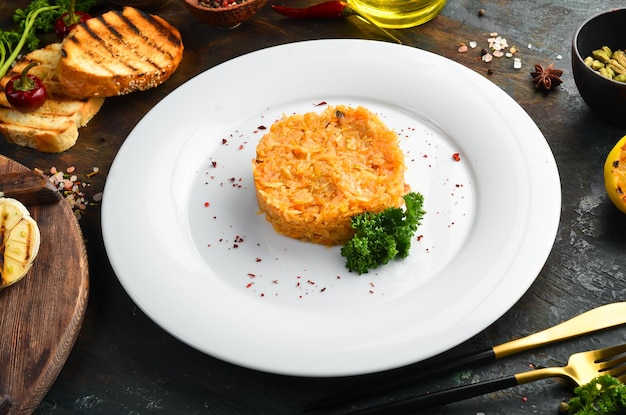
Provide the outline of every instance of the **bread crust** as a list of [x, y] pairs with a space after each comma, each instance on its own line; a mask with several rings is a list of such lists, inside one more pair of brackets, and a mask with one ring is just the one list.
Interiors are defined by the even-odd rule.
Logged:
[[100, 16], [89, 20], [73, 29], [62, 43], [62, 54], [57, 67], [57, 75], [66, 95], [77, 98], [116, 96], [149, 89], [157, 86], [166, 81], [174, 73], [182, 59], [184, 49], [180, 33], [176, 28], [158, 16], [147, 14], [131, 7], [125, 7], [122, 11], [114, 10], [107, 12]]
[[11, 143], [26, 147], [33, 148], [46, 153], [59, 153], [67, 150], [76, 144], [79, 134], [79, 128], [83, 127], [97, 114], [104, 102], [104, 98], [92, 98], [82, 101], [48, 99], [42, 108], [30, 113], [22, 113], [9, 107], [0, 106], [0, 133]]
[[[40, 49], [35, 50], [24, 56], [0, 82], [0, 133], [11, 143], [49, 153], [59, 153], [65, 151], [75, 145], [79, 135], [79, 128], [84, 126], [97, 114], [104, 102], [104, 98], [96, 98], [78, 99], [66, 97], [63, 93], [63, 89], [56, 77], [55, 69], [61, 55], [61, 43], [54, 43]], [[43, 106], [32, 112], [22, 113], [12, 108], [6, 99], [4, 88], [11, 77], [18, 74], [32, 61], [36, 61], [40, 64], [32, 68], [29, 72], [42, 80], [48, 92], [48, 98]]]

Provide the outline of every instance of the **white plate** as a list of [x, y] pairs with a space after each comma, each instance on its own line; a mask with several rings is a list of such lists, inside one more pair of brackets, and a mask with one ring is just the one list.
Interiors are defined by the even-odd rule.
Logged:
[[[477, 334], [506, 312], [525, 292], [541, 270], [554, 242], [560, 215], [560, 182], [554, 158], [541, 132], [523, 110], [499, 88], [467, 68], [439, 56], [413, 48], [382, 42], [355, 40], [322, 40], [289, 44], [258, 51], [221, 64], [188, 81], [159, 103], [133, 130], [119, 152], [108, 175], [102, 209], [103, 234], [108, 255], [119, 280], [137, 305], [168, 332], [199, 350], [229, 362], [273, 373], [309, 376], [332, 376], [370, 373], [419, 361], [444, 351]], [[324, 103], [367, 106], [398, 132], [408, 165], [407, 180], [414, 190], [424, 194], [427, 213], [408, 257], [361, 276], [347, 272], [338, 248], [327, 248], [279, 236], [258, 212], [250, 167], [257, 142], [269, 126], [283, 114], [324, 110]]]

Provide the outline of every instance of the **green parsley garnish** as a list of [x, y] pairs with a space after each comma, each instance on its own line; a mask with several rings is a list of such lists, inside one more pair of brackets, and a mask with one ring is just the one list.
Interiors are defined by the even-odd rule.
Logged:
[[423, 197], [420, 193], [410, 192], [404, 196], [405, 204], [405, 209], [392, 207], [386, 209], [380, 213], [366, 212], [351, 217], [351, 226], [356, 230], [355, 234], [341, 249], [341, 255], [346, 258], [346, 266], [350, 271], [354, 271], [360, 274], [366, 273], [370, 270], [384, 264], [397, 257], [404, 258], [408, 256], [413, 236], [421, 222], [423, 215], [427, 212], [423, 210]]
[[568, 401], [569, 408], [567, 414], [578, 415], [605, 415], [626, 414], [626, 386], [616, 378], [609, 375], [601, 375], [590, 382], [584, 385], [577, 387], [574, 391], [575, 396]]
[[[36, 31], [47, 32], [54, 30], [54, 26], [56, 19], [69, 10], [71, 0], [57, 0], [56, 4], [52, 5], [46, 0], [34, 0], [24, 9], [16, 9], [13, 18], [19, 30], [0, 30], [0, 77], [3, 77], [8, 71], [13, 63], [23, 50], [27, 52], [38, 48], [39, 40], [36, 35]], [[76, 10], [86, 11], [96, 3], [96, 0], [78, 0], [76, 3]]]

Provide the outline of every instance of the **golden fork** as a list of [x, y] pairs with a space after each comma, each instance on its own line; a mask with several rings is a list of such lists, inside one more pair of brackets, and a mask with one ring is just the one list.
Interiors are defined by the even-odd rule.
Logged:
[[356, 411], [350, 414], [368, 415], [379, 414], [398, 414], [431, 408], [455, 402], [519, 385], [551, 377], [559, 377], [568, 378], [578, 385], [582, 385], [588, 383], [598, 376], [607, 374], [617, 378], [622, 382], [626, 382], [626, 344], [607, 348], [578, 353], [571, 355], [566, 366], [562, 367], [548, 367], [501, 378], [429, 393], [386, 403]]

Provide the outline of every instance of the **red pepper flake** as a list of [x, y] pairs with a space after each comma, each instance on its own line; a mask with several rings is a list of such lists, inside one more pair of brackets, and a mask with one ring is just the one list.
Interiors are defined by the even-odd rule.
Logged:
[[529, 397], [526, 396], [522, 397], [522, 401], [525, 402], [529, 401], [528, 400], [528, 398]]
[[368, 284], [372, 287], [376, 287], [375, 286], [373, 282], [371, 282]]
[[257, 276], [253, 273], [248, 273], [247, 275], [251, 278], [255, 278]]
[[369, 290], [369, 293], [372, 294], [375, 292], [373, 290]]
[[277, 281], [276, 279], [271, 282], [274, 284], [278, 284], [278, 279]]
[[244, 149], [244, 145], [242, 143], [239, 147], [239, 150], [243, 150]]
[[260, 296], [263, 297], [266, 295], [263, 293], [261, 293]]
[[266, 130], [267, 128], [266, 126], [262, 125], [261, 125], [257, 127], [257, 129], [262, 130]]
[[311, 280], [307, 280], [307, 283], [311, 285], [315, 285], [315, 282]]
[[457, 162], [461, 160], [460, 155], [459, 153], [454, 153], [452, 156], [452, 159], [453, 157], [454, 161], [458, 161]]
[[214, 169], [217, 165], [217, 162], [216, 161], [212, 161], [211, 164]]
[[209, 207], [210, 205], [210, 204], [208, 201], [204, 203], [205, 208], [206, 207]]
[[423, 239], [423, 235], [418, 235], [417, 237], [417, 241], [421, 241]]
[[324, 292], [326, 289], [326, 287], [325, 287], [321, 289], [320, 292]]
[[313, 106], [320, 106], [327, 105], [327, 102], [326, 101], [322, 101], [318, 103]]
[[251, 288], [254, 283], [252, 282], [251, 282], [247, 284], [246, 287], [247, 288]]
[[260, 258], [256, 258], [255, 262], [257, 262], [257, 263], [262, 261], [262, 259]]
[[223, 138], [222, 140], [222, 144], [225, 144], [223, 145], [227, 144], [228, 140], [227, 142], [227, 139]]

